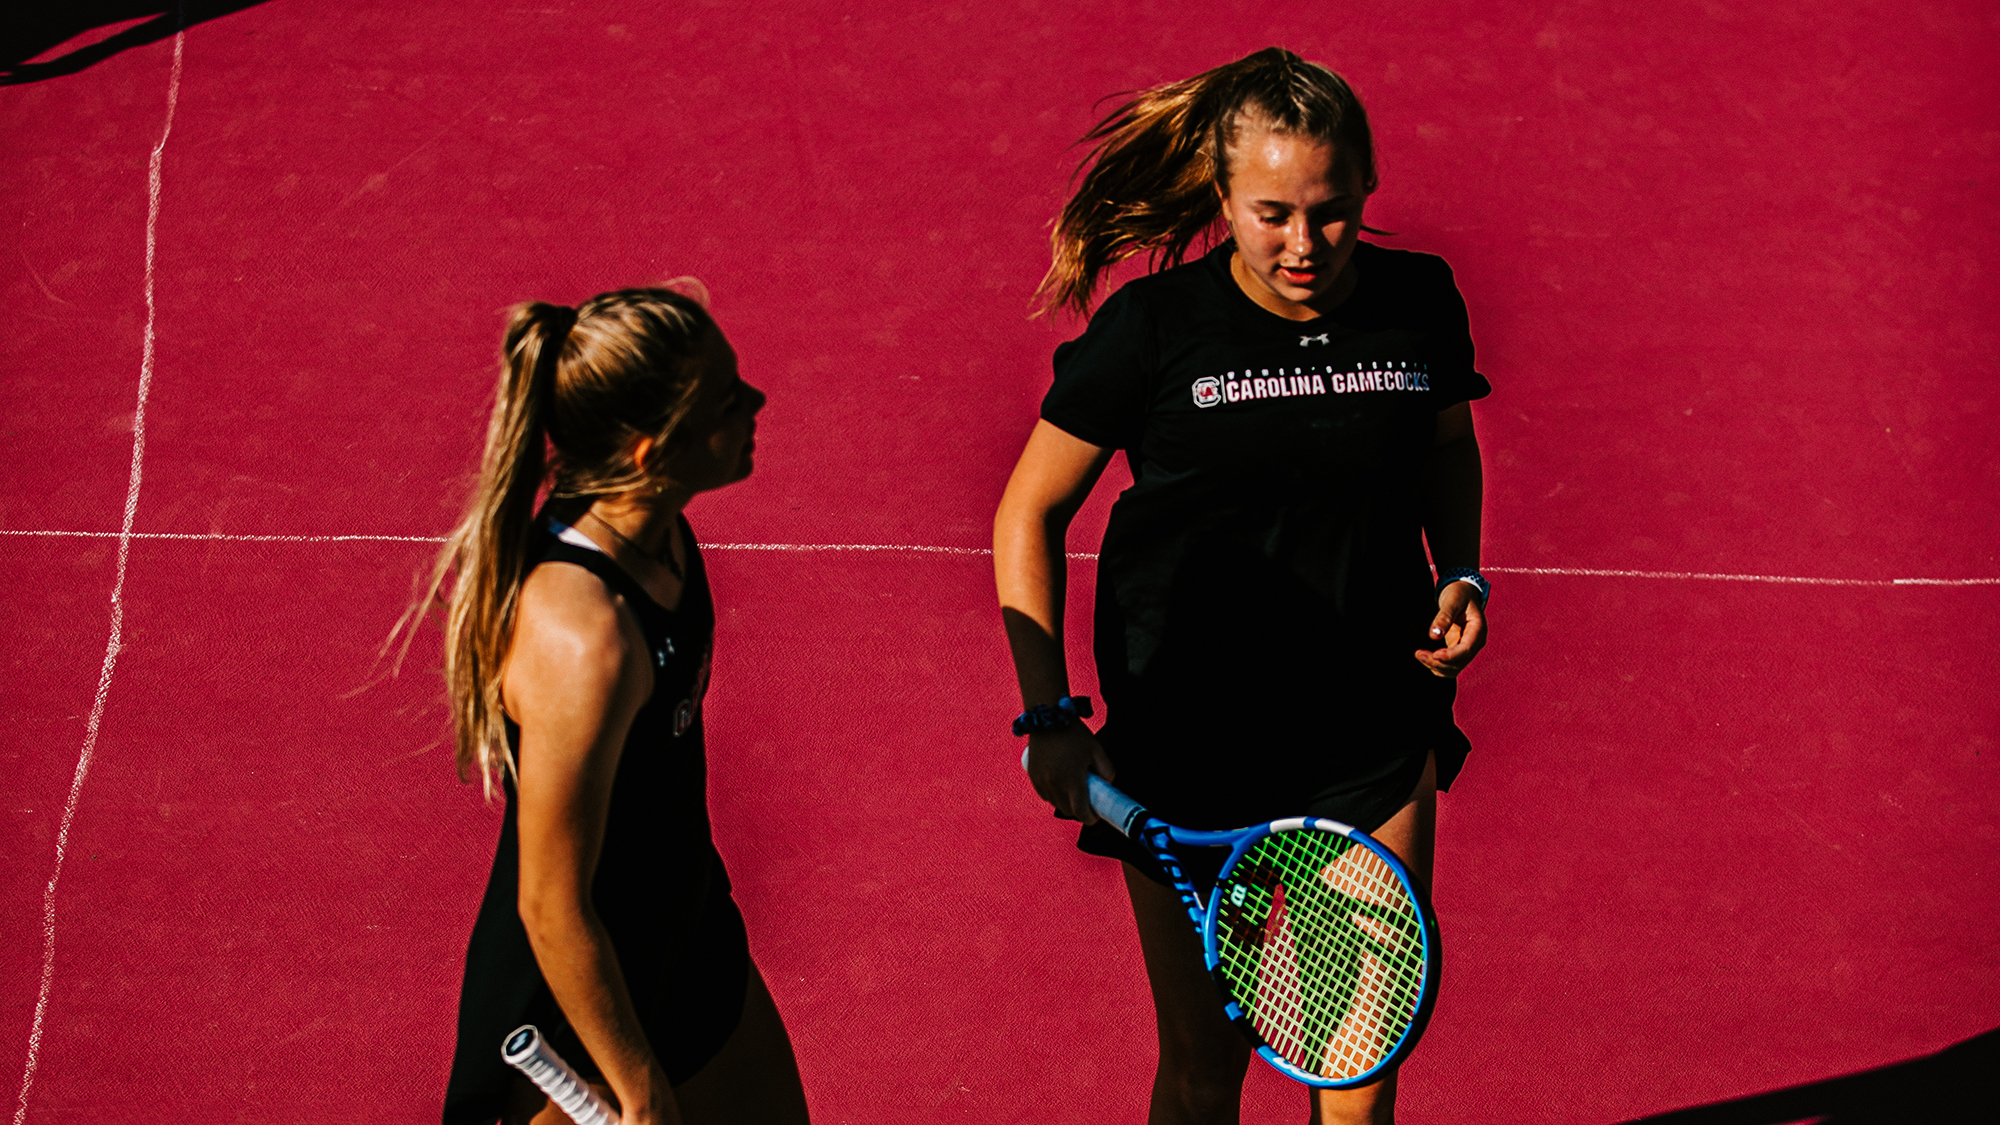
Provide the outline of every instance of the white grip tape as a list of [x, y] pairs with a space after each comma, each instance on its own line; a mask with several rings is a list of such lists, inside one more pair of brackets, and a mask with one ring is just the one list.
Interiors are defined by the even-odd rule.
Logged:
[[1088, 776], [1089, 797], [1093, 809], [1101, 817], [1125, 835], [1130, 836], [1134, 825], [1147, 814], [1145, 808], [1094, 773]]
[[525, 1025], [509, 1035], [503, 1043], [503, 1060], [521, 1071], [578, 1125], [618, 1125], [619, 1118], [589, 1085], [585, 1083], [557, 1053], [547, 1045], [533, 1025]]

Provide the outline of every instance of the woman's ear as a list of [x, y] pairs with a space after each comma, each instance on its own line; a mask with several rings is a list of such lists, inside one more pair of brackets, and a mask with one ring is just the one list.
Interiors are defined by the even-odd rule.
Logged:
[[659, 443], [657, 438], [651, 435], [642, 434], [635, 437], [628, 448], [632, 461], [642, 472], [646, 470], [649, 458], [655, 451]]

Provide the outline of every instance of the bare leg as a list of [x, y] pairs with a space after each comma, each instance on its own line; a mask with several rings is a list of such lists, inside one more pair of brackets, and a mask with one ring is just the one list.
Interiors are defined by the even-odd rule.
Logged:
[[[802, 1084], [786, 1029], [758, 969], [752, 961], [742, 1019], [720, 1053], [691, 1078], [673, 1090], [684, 1125], [707, 1125], [726, 1122], [744, 1125], [807, 1125], [808, 1115]], [[526, 1078], [517, 1076], [502, 1120], [509, 1125], [572, 1125], [566, 1114]], [[579, 1072], [609, 1102], [616, 1102], [596, 1072], [586, 1070], [587, 1060], [572, 1060]]]
[[[1400, 858], [1423, 890], [1428, 891], [1432, 876], [1435, 842], [1436, 810], [1436, 767], [1433, 755], [1407, 804], [1371, 835]], [[1392, 1069], [1385, 1077], [1369, 1085], [1345, 1090], [1311, 1090], [1311, 1125], [1393, 1125], [1397, 1073]]]
[[1223, 1014], [1219, 996], [1204, 965], [1198, 939], [1176, 890], [1158, 885], [1127, 864], [1124, 875], [1134, 911], [1155, 1007], [1160, 1048], [1147, 1125], [1235, 1125], [1240, 1119], [1241, 1089], [1250, 1054], [1249, 1044]]

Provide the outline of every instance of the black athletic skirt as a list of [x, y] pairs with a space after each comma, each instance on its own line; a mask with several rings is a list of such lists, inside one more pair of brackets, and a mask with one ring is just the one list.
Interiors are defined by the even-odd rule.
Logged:
[[[1210, 731], [1197, 738], [1184, 737], [1188, 728], [1111, 720], [1097, 734], [1118, 773], [1115, 784], [1163, 820], [1185, 828], [1228, 830], [1301, 814], [1332, 819], [1372, 833], [1401, 809], [1417, 786], [1431, 752], [1436, 754], [1438, 789], [1447, 789], [1465, 763], [1471, 745], [1446, 712], [1442, 723], [1430, 723], [1398, 751], [1352, 754], [1333, 768], [1302, 768], [1299, 756], [1262, 757], [1217, 749], [1232, 743]], [[1076, 845], [1084, 852], [1126, 861], [1155, 882], [1168, 887], [1172, 881], [1149, 850], [1102, 821], [1082, 828]], [[1211, 887], [1229, 852], [1220, 848], [1190, 848], [1177, 854], [1202, 892]], [[1250, 738], [1276, 737], [1276, 732], [1259, 731]]]
[[[662, 927], [632, 924], [618, 915], [617, 904], [600, 901], [600, 913], [612, 937], [628, 989], [647, 1039], [672, 1084], [686, 1083], [721, 1051], [741, 1022], [752, 967], [744, 925], [718, 858], [698, 921], [677, 931], [671, 948], [658, 942]], [[516, 883], [509, 872], [495, 872], [470, 944], [460, 1003], [457, 1042], [442, 1118], [445, 1125], [491, 1125], [502, 1113], [517, 1073], [501, 1059], [501, 1042], [518, 1025], [535, 1024], [555, 1051], [587, 1078], [602, 1077], [558, 1006], [540, 971], [518, 913]], [[514, 841], [503, 838], [503, 857]]]

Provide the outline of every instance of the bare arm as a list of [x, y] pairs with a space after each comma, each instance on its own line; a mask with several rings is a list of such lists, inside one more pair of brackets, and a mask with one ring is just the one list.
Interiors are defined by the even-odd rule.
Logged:
[[[994, 554], [999, 601], [1025, 707], [1052, 703], [1069, 693], [1062, 624], [1066, 583], [1066, 534], [1069, 524], [1110, 460], [1112, 450], [1091, 445], [1044, 421], [1038, 422], [1011, 477], [995, 517]], [[1085, 777], [1092, 770], [1108, 780], [1114, 776], [1111, 764], [1092, 734], [1080, 722], [1058, 732], [1038, 733], [1030, 738], [1029, 773], [1037, 792], [1063, 814], [1088, 823], [1096, 819], [1089, 807]]]
[[[1439, 413], [1435, 442], [1426, 468], [1424, 486], [1425, 536], [1436, 567], [1478, 568], [1483, 487], [1483, 471], [1469, 403], [1459, 403]], [[1464, 669], [1486, 642], [1485, 612], [1470, 584], [1454, 583], [1440, 592], [1437, 612], [1429, 632], [1440, 648], [1417, 651], [1416, 658], [1436, 675], [1452, 678]]]
[[595, 576], [576, 566], [552, 565], [537, 568], [524, 585], [516, 632], [504, 678], [506, 707], [521, 729], [517, 812], [520, 844], [519, 910], [538, 963], [557, 1002], [617, 1096], [622, 1121], [635, 1125], [680, 1122], [670, 1087], [639, 1023], [609, 935], [593, 909], [591, 887], [604, 836], [612, 785], [630, 725], [653, 685], [645, 641], [619, 603]]

